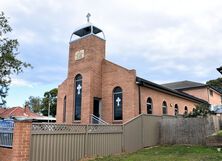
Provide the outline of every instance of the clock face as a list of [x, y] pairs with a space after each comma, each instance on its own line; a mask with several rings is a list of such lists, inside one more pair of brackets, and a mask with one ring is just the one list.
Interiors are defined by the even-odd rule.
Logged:
[[79, 60], [83, 58], [84, 58], [84, 50], [77, 50], [79, 51], [75, 52], [75, 60]]

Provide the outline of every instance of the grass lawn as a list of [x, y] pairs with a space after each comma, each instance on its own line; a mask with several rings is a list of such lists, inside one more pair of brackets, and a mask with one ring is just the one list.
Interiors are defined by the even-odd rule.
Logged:
[[222, 130], [220, 130], [217, 134], [218, 136], [222, 136]]
[[149, 148], [144, 149], [134, 153], [128, 154], [117, 155], [109, 156], [101, 158], [97, 158], [90, 161], [222, 161], [222, 148], [220, 153], [219, 151], [218, 153], [217, 148], [211, 148], [200, 146], [189, 146], [176, 145], [172, 146], [164, 146]]

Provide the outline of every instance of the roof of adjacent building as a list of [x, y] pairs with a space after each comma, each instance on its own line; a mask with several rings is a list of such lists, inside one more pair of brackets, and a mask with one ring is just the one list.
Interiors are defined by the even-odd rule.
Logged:
[[181, 89], [196, 88], [203, 87], [207, 87], [208, 85], [202, 83], [190, 81], [185, 80], [185, 81], [174, 82], [170, 83], [162, 84], [162, 86], [172, 89], [177, 90]]
[[37, 117], [41, 117], [41, 115], [31, 112], [29, 108], [27, 107], [24, 108], [20, 107], [11, 107], [13, 108], [1, 109], [1, 111], [4, 111], [0, 113], [0, 117], [3, 118], [18, 117], [30, 117], [34, 118]]
[[160, 85], [150, 81], [144, 79], [139, 77], [137, 77], [136, 80], [138, 85], [139, 85], [152, 88], [166, 93], [178, 96], [179, 97], [185, 98], [191, 100], [192, 100], [199, 103], [207, 103], [208, 105], [208, 102], [204, 100], [193, 96], [188, 94], [181, 91], [178, 91], [174, 89], [166, 87], [167, 86]]
[[46, 120], [49, 118], [33, 112], [32, 112], [29, 107], [21, 108], [23, 107], [14, 107], [10, 108], [0, 108], [0, 118], [8, 119], [11, 118], [24, 119], [41, 120]]
[[215, 87], [205, 84], [197, 82], [189, 81], [185, 80], [185, 81], [174, 82], [170, 83], [162, 84], [162, 86], [175, 90], [179, 90], [180, 91], [185, 89], [189, 89], [198, 88], [208, 87], [212, 89], [220, 94], [222, 94], [222, 91], [219, 89], [218, 89]]

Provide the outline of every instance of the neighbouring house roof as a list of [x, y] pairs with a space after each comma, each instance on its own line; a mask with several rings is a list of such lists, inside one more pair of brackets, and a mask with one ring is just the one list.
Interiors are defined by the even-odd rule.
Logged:
[[39, 114], [32, 112], [29, 107], [26, 106], [25, 108], [19, 107], [15, 107], [4, 109], [4, 112], [1, 108], [0, 113], [0, 118], [8, 119], [9, 118], [14, 118], [24, 120], [24, 119], [39, 120], [46, 120], [49, 118], [45, 116], [42, 116]]
[[170, 83], [163, 84], [161, 85], [171, 89], [178, 90], [183, 89], [196, 88], [203, 87], [207, 87], [208, 85], [201, 83], [190, 81], [185, 80], [185, 81], [174, 82]]
[[163, 84], [161, 85], [174, 90], [179, 90], [179, 91], [187, 89], [191, 89], [198, 88], [208, 87], [212, 89], [220, 94], [222, 94], [222, 92], [218, 89], [212, 86], [205, 84], [197, 82], [189, 81], [186, 80], [184, 81], [175, 82]]
[[6, 109], [2, 107], [0, 107], [0, 114], [4, 112]]
[[139, 77], [136, 77], [137, 84], [143, 86], [148, 87], [164, 92], [172, 95], [176, 95], [176, 96], [191, 100], [199, 103], [207, 103], [208, 105], [208, 102], [199, 98], [193, 96], [183, 92], [172, 89], [162, 85], [157, 84], [152, 82]]

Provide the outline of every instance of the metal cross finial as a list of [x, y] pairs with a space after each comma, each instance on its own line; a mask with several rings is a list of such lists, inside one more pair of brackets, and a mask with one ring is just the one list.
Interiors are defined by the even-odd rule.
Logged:
[[91, 14], [89, 12], [86, 16], [87, 18], [87, 22], [91, 22], [90, 21]]

